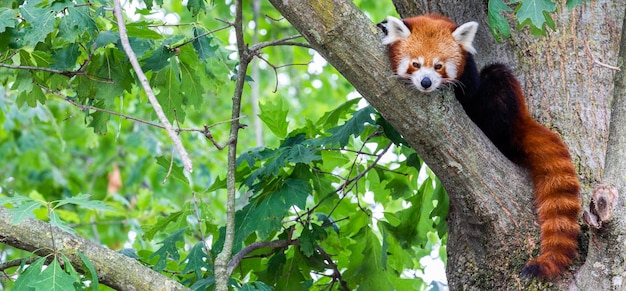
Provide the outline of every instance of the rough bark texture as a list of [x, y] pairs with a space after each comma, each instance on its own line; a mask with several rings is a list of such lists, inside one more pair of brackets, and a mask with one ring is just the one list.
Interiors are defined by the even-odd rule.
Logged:
[[38, 220], [28, 219], [16, 225], [12, 224], [6, 208], [0, 206], [0, 242], [20, 249], [36, 253], [37, 255], [44, 256], [50, 255], [55, 250], [67, 256], [74, 266], [80, 267], [83, 263], [78, 255], [79, 251], [90, 260], [96, 270], [100, 282], [117, 290], [189, 290], [177, 282], [166, 277], [144, 266], [136, 260], [79, 237], [75, 237], [56, 228], [51, 228], [49, 224]]
[[624, 203], [626, 192], [626, 77], [624, 62], [626, 58], [626, 21], [626, 15], [624, 13], [621, 36], [621, 41], [617, 63], [621, 65], [622, 71], [618, 72], [615, 77], [614, 95], [611, 104], [611, 117], [604, 169], [603, 184], [614, 187], [619, 194], [613, 214], [612, 221], [601, 230], [591, 234], [589, 249], [586, 261], [577, 274], [575, 279], [570, 286], [572, 290], [626, 290], [626, 207]]
[[[530, 182], [525, 174], [505, 159], [470, 121], [449, 92], [436, 95], [424, 95], [403, 86], [393, 78], [375, 27], [349, 0], [269, 0], [305, 36], [312, 46], [345, 76], [366, 99], [401, 133], [444, 183], [450, 197], [448, 260], [447, 274], [451, 289], [477, 289], [486, 290], [544, 288], [593, 290], [602, 285], [604, 290], [625, 288], [626, 249], [623, 199], [619, 200], [613, 221], [598, 232], [584, 232], [583, 237], [591, 237], [589, 255], [585, 264], [587, 239], [581, 247], [581, 259], [571, 271], [558, 282], [538, 282], [519, 278], [519, 271], [528, 258], [538, 252], [538, 230], [533, 212]], [[512, 66], [518, 75], [527, 94], [527, 103], [535, 119], [561, 135], [570, 148], [583, 185], [583, 201], [588, 205], [591, 189], [600, 183], [616, 186], [624, 197], [626, 181], [625, 131], [624, 86], [617, 88], [613, 102], [613, 70], [594, 63], [593, 59], [614, 65], [623, 64], [617, 58], [626, 1], [591, 1], [570, 11], [562, 5], [553, 16], [557, 29], [538, 39], [525, 31], [512, 31], [513, 36], [502, 44], [497, 44], [488, 30], [486, 1], [465, 1], [393, 0], [401, 17], [433, 12], [443, 12], [460, 23], [475, 20], [481, 24], [475, 45], [479, 64], [499, 62]], [[620, 73], [617, 83], [626, 81]], [[609, 132], [609, 120], [613, 123]]]

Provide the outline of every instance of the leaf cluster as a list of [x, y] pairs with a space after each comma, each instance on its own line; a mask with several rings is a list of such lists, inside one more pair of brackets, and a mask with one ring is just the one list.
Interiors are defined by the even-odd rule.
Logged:
[[[510, 28], [508, 19], [502, 13], [508, 13], [514, 11], [514, 15], [517, 20], [517, 24], [518, 30], [529, 26], [530, 34], [537, 36], [542, 36], [546, 34], [548, 28], [555, 30], [555, 24], [551, 15], [557, 11], [557, 2], [548, 0], [517, 0], [511, 1], [509, 5], [502, 0], [489, 0], [488, 5], [488, 17], [492, 34], [498, 41], [502, 41], [502, 37], [506, 38], [510, 37]], [[583, 4], [584, 0], [566, 0], [566, 7], [571, 10], [577, 6]], [[514, 9], [509, 6], [513, 3]]]

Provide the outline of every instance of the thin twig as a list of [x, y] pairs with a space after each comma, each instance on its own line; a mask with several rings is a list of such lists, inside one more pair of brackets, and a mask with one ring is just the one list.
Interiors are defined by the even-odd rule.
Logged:
[[139, 80], [142, 85], [155, 112], [160, 121], [163, 125], [178, 152], [184, 167], [186, 171], [191, 172], [193, 171], [192, 163], [186, 150], [183, 146], [181, 140], [165, 115], [161, 106], [155, 96], [145, 75], [129, 42], [121, 7], [120, 0], [114, 0], [114, 14], [117, 19], [120, 40], [124, 49]]
[[87, 72], [83, 70], [89, 60], [88, 58], [81, 66], [80, 70], [74, 71], [63, 71], [49, 68], [45, 67], [27, 66], [17, 65], [13, 65], [2, 63], [0, 63], [0, 67], [4, 67], [4, 68], [20, 70], [41, 71], [65, 76], [69, 78], [76, 76], [84, 76], [90, 80], [102, 83], [109, 84], [116, 84], [110, 79], [101, 77], [88, 74]]
[[347, 283], [343, 278], [341, 272], [340, 272], [338, 267], [335, 263], [330, 256], [321, 246], [317, 245], [316, 248], [318, 252], [324, 259], [327, 265], [331, 267], [333, 271], [332, 277], [334, 281], [338, 281], [340, 284], [342, 290], [350, 290]]
[[12, 69], [30, 70], [33, 71], [41, 71], [68, 76], [72, 76], [77, 74], [76, 72], [62, 71], [45, 67], [25, 66], [17, 65], [13, 65], [2, 63], [0, 63], [0, 67], [2, 67]]
[[219, 144], [214, 138], [211, 132], [205, 124], [205, 131], [203, 132], [205, 137], [210, 141], [211, 141], [214, 146], [219, 150], [221, 150], [223, 149], [230, 144], [231, 141], [229, 140], [226, 144], [222, 145]]
[[309, 65], [309, 63], [305, 64], [293, 64], [289, 65], [277, 66], [274, 65], [266, 59], [260, 54], [257, 53], [256, 56], [258, 58], [265, 62], [268, 65], [273, 69], [275, 76], [275, 84], [274, 88], [273, 93], [276, 93], [278, 89], [278, 75], [277, 70], [280, 68], [288, 66], [298, 65], [302, 65], [304, 66]]
[[620, 67], [609, 65], [599, 61], [593, 54], [591, 51], [587, 40], [585, 35], [584, 42], [585, 46], [585, 50], [587, 54], [592, 60], [595, 64], [617, 71], [621, 71]]
[[26, 264], [30, 264], [39, 259], [39, 257], [35, 257], [35, 258], [22, 259], [18, 259], [9, 261], [2, 263], [0, 263], [0, 271], [4, 271], [7, 269], [14, 267], [21, 266], [23, 262], [26, 266]]
[[197, 36], [190, 39], [176, 46], [172, 47], [172, 49], [175, 49], [181, 47], [190, 43], [196, 40], [219, 31], [232, 27], [230, 24], [223, 27], [213, 30], [209, 31]]
[[[128, 115], [114, 111], [92, 106], [79, 103], [69, 98], [65, 97], [59, 97], [71, 104], [83, 110], [92, 110], [101, 112], [106, 113], [144, 124], [162, 129], [166, 129], [163, 125], [141, 119]], [[209, 129], [213, 127], [221, 124], [228, 123], [233, 121], [233, 119], [229, 119], [222, 121], [218, 122], [208, 125], [204, 125], [202, 129], [198, 128], [179, 128], [175, 129], [176, 133], [185, 132], [197, 132], [201, 133], [206, 137], [220, 150], [226, 147], [227, 144], [222, 146], [217, 143], [214, 139]], [[55, 93], [50, 91], [45, 87], [41, 87], [51, 93]], [[238, 119], [245, 118], [245, 115], [237, 118]]]
[[229, 258], [231, 257], [234, 242], [235, 222], [236, 171], [237, 146], [238, 134], [240, 128], [239, 119], [241, 108], [241, 102], [247, 69], [251, 59], [244, 41], [243, 32], [242, 0], [235, 0], [235, 20], [233, 24], [235, 31], [238, 55], [240, 61], [237, 72], [237, 76], [232, 101], [232, 117], [233, 121], [230, 128], [228, 152], [227, 175], [226, 228], [222, 250], [218, 255], [215, 261], [214, 267], [215, 287], [216, 291], [227, 291], [230, 274], [228, 266]]
[[249, 245], [237, 253], [228, 264], [228, 275], [230, 276], [235, 267], [239, 265], [243, 258], [248, 254], [258, 249], [265, 248], [282, 248], [286, 247], [290, 245], [294, 245], [298, 244], [298, 240], [275, 240], [277, 241], [263, 242], [255, 242]]
[[144, 120], [128, 115], [114, 111], [88, 105], [85, 105], [77, 102], [69, 98], [64, 97], [60, 97], [62, 98], [69, 103], [84, 110], [92, 110], [110, 114], [141, 123], [159, 128], [164, 129], [166, 128], [162, 125], [152, 122]]
[[[264, 48], [271, 46], [286, 45], [284, 44], [288, 42], [292, 45], [307, 45], [303, 43], [291, 42], [288, 41], [302, 37], [303, 36], [298, 34], [298, 35], [291, 36], [283, 38], [276, 40], [258, 43], [250, 47], [250, 51], [254, 53]], [[312, 47], [308, 46], [306, 47], [310, 48]]]
[[339, 205], [339, 203], [355, 186], [357, 181], [363, 177], [367, 173], [377, 165], [380, 160], [389, 149], [393, 143], [391, 141], [382, 151], [372, 163], [364, 170], [358, 174], [353, 178], [349, 179], [337, 189], [341, 192], [342, 190], [343, 194], [339, 201], [331, 210], [328, 215], [329, 217]]

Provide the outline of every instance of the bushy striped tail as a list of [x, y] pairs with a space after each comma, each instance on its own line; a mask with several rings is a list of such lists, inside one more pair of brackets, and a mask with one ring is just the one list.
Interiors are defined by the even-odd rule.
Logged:
[[522, 275], [545, 279], [555, 278], [563, 273], [577, 255], [579, 231], [578, 216], [581, 211], [580, 188], [577, 173], [571, 161], [571, 157], [566, 146], [557, 134], [553, 132], [532, 120], [530, 120], [525, 129], [522, 145], [525, 156], [524, 163], [531, 175], [534, 186], [535, 203], [541, 231], [541, 252], [538, 258], [532, 260], [523, 268]]

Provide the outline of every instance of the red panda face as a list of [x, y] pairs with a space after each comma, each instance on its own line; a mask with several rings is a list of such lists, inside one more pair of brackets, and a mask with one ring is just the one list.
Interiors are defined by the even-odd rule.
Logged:
[[448, 18], [438, 15], [425, 15], [401, 20], [390, 16], [387, 20], [387, 35], [383, 40], [383, 44], [387, 44], [392, 68], [397, 75], [410, 80], [417, 89], [423, 92], [432, 92], [444, 84], [455, 81], [463, 71], [467, 52], [474, 54], [476, 52], [472, 44], [478, 25], [475, 21], [458, 26]]

